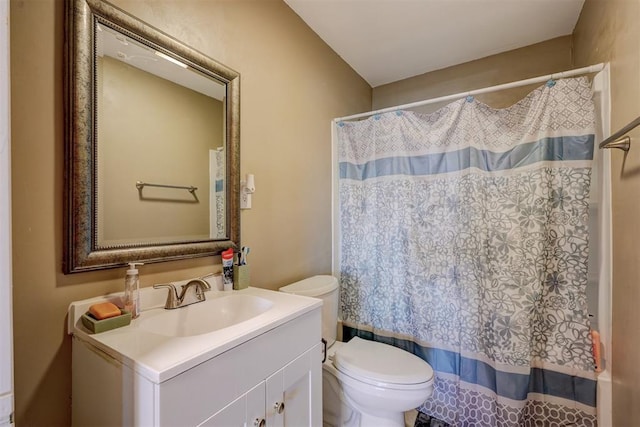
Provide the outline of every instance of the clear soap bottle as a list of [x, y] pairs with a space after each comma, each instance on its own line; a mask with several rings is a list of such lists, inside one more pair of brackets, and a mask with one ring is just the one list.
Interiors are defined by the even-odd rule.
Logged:
[[136, 266], [144, 264], [142, 263], [137, 263], [133, 262], [129, 264], [129, 268], [126, 273], [125, 281], [124, 304], [124, 309], [131, 312], [132, 318], [137, 318], [140, 312], [139, 307], [139, 275]]

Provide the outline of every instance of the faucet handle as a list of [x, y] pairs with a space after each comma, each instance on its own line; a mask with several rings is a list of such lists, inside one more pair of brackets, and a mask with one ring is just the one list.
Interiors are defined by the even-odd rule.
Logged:
[[155, 289], [168, 288], [168, 292], [166, 301], [165, 306], [166, 309], [173, 309], [178, 307], [179, 305], [177, 290], [174, 284], [170, 283], [166, 284], [157, 284], [153, 285], [154, 290]]
[[204, 292], [209, 290], [212, 288], [207, 281], [201, 278], [192, 279], [181, 287], [182, 289], [182, 294], [179, 298], [186, 293], [187, 289], [192, 286], [195, 287], [195, 291], [197, 295], [199, 300], [204, 300]]
[[222, 276], [222, 272], [218, 272], [216, 273], [210, 273], [203, 276], [199, 277], [204, 283], [203, 285], [202, 283], [203, 289], [204, 291], [208, 291], [212, 289], [211, 285], [207, 279], [209, 279], [218, 276]]

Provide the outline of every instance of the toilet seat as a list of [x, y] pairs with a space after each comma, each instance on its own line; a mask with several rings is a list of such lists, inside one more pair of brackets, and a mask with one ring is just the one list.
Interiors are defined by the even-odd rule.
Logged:
[[425, 387], [426, 383], [432, 382], [434, 374], [430, 365], [418, 357], [404, 350], [385, 344], [354, 337], [350, 341], [339, 346], [333, 356], [333, 365], [340, 372], [358, 381], [379, 387], [394, 389], [420, 389]]

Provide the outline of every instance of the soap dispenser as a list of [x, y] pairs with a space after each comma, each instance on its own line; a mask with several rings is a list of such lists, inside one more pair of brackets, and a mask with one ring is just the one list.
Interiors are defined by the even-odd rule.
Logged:
[[140, 312], [139, 303], [139, 276], [137, 266], [140, 265], [144, 265], [143, 263], [129, 262], [129, 268], [126, 273], [125, 282], [124, 305], [124, 309], [130, 312], [133, 319], [137, 318]]

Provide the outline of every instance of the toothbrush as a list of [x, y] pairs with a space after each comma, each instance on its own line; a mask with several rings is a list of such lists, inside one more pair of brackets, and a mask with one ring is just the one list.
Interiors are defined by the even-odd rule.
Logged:
[[240, 265], [246, 265], [247, 263], [247, 258], [250, 251], [250, 248], [245, 246], [243, 246], [241, 250], [242, 258], [242, 263], [241, 261]]

